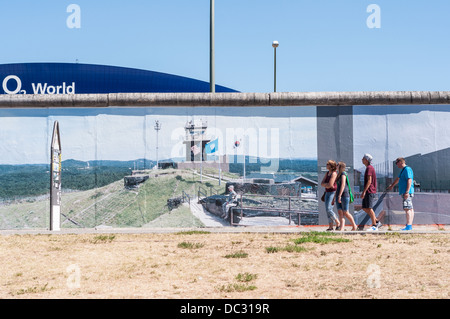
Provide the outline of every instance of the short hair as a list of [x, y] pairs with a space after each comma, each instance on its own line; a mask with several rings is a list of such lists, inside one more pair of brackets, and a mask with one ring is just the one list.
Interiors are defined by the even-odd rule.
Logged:
[[328, 160], [327, 165], [331, 165], [330, 166], [333, 172], [334, 171], [337, 169], [337, 164], [336, 162], [332, 160]]
[[406, 163], [405, 159], [402, 157], [400, 157], [396, 159], [395, 163], [397, 164], [399, 162]]

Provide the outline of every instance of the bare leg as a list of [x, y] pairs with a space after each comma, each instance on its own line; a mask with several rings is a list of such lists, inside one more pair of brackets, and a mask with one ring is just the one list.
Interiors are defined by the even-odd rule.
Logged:
[[372, 225], [376, 225], [376, 218], [375, 213], [372, 208], [363, 208], [364, 211], [368, 214], [371, 219], [372, 223]]
[[414, 210], [412, 209], [408, 209], [410, 210], [405, 210], [406, 214], [406, 224], [408, 225], [412, 225], [414, 217]]
[[344, 212], [342, 210], [338, 210], [340, 225], [340, 229], [341, 231], [344, 230], [345, 224]]
[[357, 226], [352, 215], [347, 211], [345, 211], [344, 214], [345, 217], [349, 220], [352, 225], [352, 230], [356, 230], [357, 228]]

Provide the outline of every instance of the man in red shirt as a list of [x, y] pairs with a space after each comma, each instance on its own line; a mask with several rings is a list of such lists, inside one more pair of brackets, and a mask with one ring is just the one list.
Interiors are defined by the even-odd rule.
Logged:
[[382, 226], [380, 222], [376, 220], [375, 212], [374, 212], [373, 208], [376, 202], [377, 180], [375, 170], [371, 164], [372, 158], [371, 154], [364, 154], [362, 161], [366, 168], [364, 176], [364, 189], [361, 194], [361, 198], [363, 198], [362, 204], [362, 208], [369, 216], [371, 218], [372, 224], [371, 228], [368, 229], [368, 231], [375, 231]]

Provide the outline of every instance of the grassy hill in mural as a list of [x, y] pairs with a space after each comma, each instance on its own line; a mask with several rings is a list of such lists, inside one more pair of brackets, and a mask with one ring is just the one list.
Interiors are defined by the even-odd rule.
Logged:
[[[162, 171], [150, 171], [150, 178], [137, 188], [129, 189], [125, 188], [121, 179], [104, 186], [84, 191], [64, 192], [62, 196], [61, 214], [62, 213], [61, 226], [65, 228], [78, 227], [85, 227], [89, 228], [98, 226], [131, 227], [201, 227], [202, 223], [192, 215], [188, 207], [182, 206], [171, 212], [167, 206], [167, 202], [169, 198], [182, 196], [183, 191], [194, 197], [199, 187], [209, 190], [210, 186], [218, 192], [225, 192], [225, 184], [219, 187], [218, 181], [210, 179], [200, 182], [200, 176], [189, 171], [170, 169]], [[0, 205], [0, 229], [31, 228], [46, 228], [48, 224], [48, 199], [40, 197], [33, 200], [20, 201], [6, 205]]]
[[[130, 174], [133, 169], [151, 168], [155, 162], [141, 160], [124, 162], [116, 161], [91, 161], [87, 162], [68, 160], [63, 162], [63, 187], [61, 211], [62, 215], [62, 227], [96, 227], [101, 225], [117, 227], [179, 227], [202, 226], [201, 222], [194, 217], [188, 208], [182, 206], [171, 212], [167, 206], [167, 199], [181, 196], [183, 191], [194, 198], [200, 186], [207, 192], [222, 193], [226, 190], [223, 182], [220, 187], [218, 180], [203, 176], [203, 183], [198, 172], [178, 169], [148, 170], [150, 178], [135, 189], [125, 189], [123, 177]], [[48, 228], [49, 210], [48, 196], [49, 182], [49, 165], [0, 165], [0, 181], [2, 185], [0, 199], [0, 229], [29, 228]], [[316, 161], [311, 161], [307, 171], [301, 175], [315, 168]], [[229, 172], [228, 177], [234, 179], [239, 178], [238, 174]], [[218, 172], [210, 172], [210, 175], [218, 176]], [[204, 174], [208, 173], [206, 168]]]

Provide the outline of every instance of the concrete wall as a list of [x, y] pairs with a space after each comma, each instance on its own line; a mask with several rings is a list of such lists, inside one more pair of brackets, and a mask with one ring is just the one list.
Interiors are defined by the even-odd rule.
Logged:
[[[352, 106], [324, 106], [317, 109], [317, 116], [318, 170], [318, 179], [319, 185], [326, 173], [326, 164], [328, 160], [333, 160], [337, 162], [341, 161], [345, 162], [347, 166], [350, 185], [353, 185], [353, 134], [353, 127]], [[319, 201], [319, 224], [328, 224], [324, 202]], [[319, 196], [323, 195], [324, 187], [319, 187]], [[353, 205], [350, 205], [351, 212], [353, 212]], [[335, 211], [337, 215], [336, 207]]]
[[244, 107], [257, 106], [323, 106], [346, 105], [403, 105], [426, 104], [450, 104], [450, 91], [402, 91], [400, 92], [300, 92], [266, 93], [123, 93], [101, 94], [53, 95], [0, 95], [0, 108], [23, 107], [84, 107], [139, 106], [171, 106], [175, 107], [180, 106], [240, 106]]
[[[371, 153], [371, 148], [384, 148], [385, 162], [392, 166], [392, 160], [399, 156], [407, 157], [409, 164], [415, 164], [416, 158], [400, 153], [404, 151], [400, 147], [397, 155], [396, 137], [392, 125], [398, 125], [397, 116], [413, 116], [425, 109], [434, 117], [440, 118], [439, 112], [445, 112], [445, 116], [450, 113], [450, 92], [409, 91], [411, 92], [297, 92], [275, 93], [129, 93], [62, 95], [0, 95], [0, 109], [27, 108], [68, 108], [161, 107], [238, 107], [242, 108], [261, 107], [276, 108], [315, 106], [317, 114], [317, 171], [319, 183], [324, 175], [325, 162], [330, 159], [346, 162], [349, 169], [349, 175], [352, 186], [354, 177], [353, 170], [358, 169], [362, 155], [366, 152]], [[425, 154], [433, 154], [433, 165], [426, 169], [416, 168], [417, 175], [432, 176], [436, 179], [447, 176], [450, 170], [448, 162], [444, 160], [437, 160], [447, 146], [432, 148], [445, 134], [445, 130], [433, 127], [434, 123], [439, 126], [443, 126], [441, 122], [433, 121], [428, 122], [429, 135], [420, 140], [409, 141], [411, 143], [431, 145], [431, 151], [421, 153], [423, 159]], [[370, 137], [362, 142], [354, 143], [360, 132], [355, 132], [356, 123], [355, 108], [371, 110], [363, 114], [368, 124], [371, 120], [371, 116], [380, 120], [380, 132], [386, 136], [380, 145], [376, 145], [377, 139], [371, 144]], [[323, 203], [319, 201], [319, 224], [327, 224]], [[428, 181], [430, 189], [434, 187], [433, 181]], [[448, 219], [447, 214], [444, 219], [439, 219], [445, 223]], [[319, 195], [324, 190], [319, 186]], [[437, 105], [440, 110], [433, 110]], [[434, 174], [429, 175], [430, 169]], [[433, 170], [437, 166], [440, 170]], [[381, 112], [376, 112], [377, 107]]]

